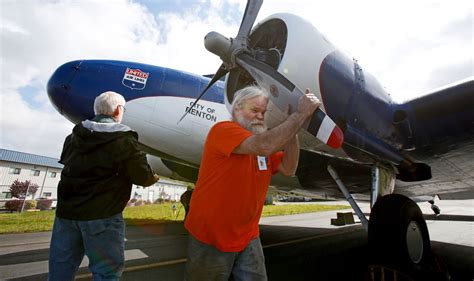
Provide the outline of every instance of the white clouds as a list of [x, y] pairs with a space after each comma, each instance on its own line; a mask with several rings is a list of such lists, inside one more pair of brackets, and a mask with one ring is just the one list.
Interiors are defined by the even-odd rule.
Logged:
[[215, 23], [225, 28], [221, 28], [220, 32], [227, 33], [230, 31], [217, 15], [210, 14], [208, 20], [202, 21], [199, 17], [192, 14], [188, 14], [179, 16], [172, 14], [169, 14], [160, 16], [160, 22], [166, 22], [169, 32], [167, 36], [167, 40], [166, 45], [159, 46], [160, 51], [166, 53], [167, 57], [160, 57], [162, 62], [153, 62], [157, 64], [165, 65], [169, 67], [200, 74], [205, 74], [214, 73], [221, 63], [219, 58], [205, 50], [203, 41], [206, 34], [214, 28], [210, 23]]
[[373, 74], [397, 100], [404, 100], [452, 81], [446, 81], [447, 77], [458, 80], [474, 74], [466, 65], [473, 65], [473, 16], [472, 2], [467, 0], [453, 2], [432, 0], [418, 1], [403, 0], [399, 1], [378, 1], [362, 0], [358, 1], [284, 0], [264, 1], [258, 20], [275, 12], [290, 12], [301, 16], [309, 20], [337, 46], [357, 59], [362, 67]]
[[[133, 61], [170, 67], [197, 73], [213, 73], [220, 63], [219, 59], [205, 51], [203, 44], [204, 35], [215, 25], [228, 26], [220, 18], [217, 10], [223, 8], [220, 4], [205, 11], [208, 18], [204, 21], [193, 13], [189, 13], [178, 16], [171, 13], [154, 16], [142, 5], [125, 0], [109, 1], [31, 1], [22, 0], [18, 1], [2, 1], [0, 32], [1, 56], [0, 65], [1, 83], [0, 146], [4, 148], [57, 157], [59, 156], [64, 138], [70, 131], [73, 125], [55, 111], [49, 102], [45, 89], [48, 78], [58, 66], [68, 61], [80, 59], [109, 59]], [[20, 96], [20, 89], [27, 86], [41, 91], [30, 90]], [[223, 32], [229, 31], [224, 28]]]
[[[46, 92], [46, 84], [49, 77], [58, 66], [70, 60], [96, 58], [146, 61], [142, 54], [154, 54], [158, 42], [159, 34], [154, 17], [145, 10], [143, 6], [123, 1], [2, 1], [1, 44], [1, 131], [1, 147], [57, 157], [59, 156], [64, 138], [73, 126], [55, 111], [50, 104]], [[18, 90], [29, 85], [41, 90], [37, 92], [29, 91], [21, 96]]]
[[[232, 38], [236, 35], [245, 6], [245, 1], [239, 0], [226, 1], [222, 0], [194, 2], [182, 1], [183, 10], [177, 6], [167, 7], [166, 13], [160, 11], [160, 1], [149, 1], [155, 5], [152, 9], [131, 1], [121, 0], [93, 1], [47, 0], [2, 0], [1, 4], [0, 39], [0, 100], [1, 147], [58, 157], [64, 137], [69, 133], [72, 125], [54, 110], [47, 99], [45, 89], [48, 78], [58, 66], [68, 61], [80, 59], [109, 59], [133, 61], [169, 67], [196, 73], [207, 74], [215, 72], [220, 64], [220, 59], [205, 50], [202, 39], [209, 31], [214, 30]], [[263, 4], [258, 20], [277, 12], [288, 12], [300, 15], [310, 21], [334, 43], [357, 58], [364, 69], [374, 74], [384, 86], [401, 99], [407, 98], [414, 93], [423, 92], [472, 73], [473, 25], [472, 4], [465, 0], [452, 2], [435, 0], [415, 1], [378, 1], [266, 0]], [[18, 90], [26, 86], [42, 90], [21, 95]]]
[[[64, 118], [55, 111], [53, 115], [51, 111], [30, 107], [15, 91], [2, 91], [1, 101], [2, 99], [1, 127], [2, 133], [1, 138], [2, 148], [4, 148], [45, 155], [50, 155], [58, 158], [62, 148], [62, 143], [66, 134], [71, 131], [72, 125], [68, 122], [64, 122]], [[44, 90], [42, 95], [46, 96]]]
[[27, 31], [14, 23], [13, 23], [6, 19], [2, 19], [2, 21], [0, 24], [0, 30], [11, 33], [16, 33], [20, 35], [27, 35], [28, 33]]

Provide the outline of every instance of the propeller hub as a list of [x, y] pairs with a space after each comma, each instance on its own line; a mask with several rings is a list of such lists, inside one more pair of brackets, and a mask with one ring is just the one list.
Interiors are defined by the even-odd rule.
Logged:
[[224, 36], [217, 32], [213, 31], [207, 34], [204, 39], [204, 43], [205, 47], [208, 51], [217, 55], [221, 58], [224, 62], [229, 63], [232, 52], [232, 39], [230, 39]]

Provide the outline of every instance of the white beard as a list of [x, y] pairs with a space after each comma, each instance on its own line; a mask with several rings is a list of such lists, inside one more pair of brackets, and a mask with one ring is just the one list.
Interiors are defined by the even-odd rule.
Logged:
[[264, 132], [268, 129], [266, 125], [262, 124], [261, 125], [259, 121], [256, 121], [248, 120], [241, 116], [236, 116], [236, 120], [238, 124], [239, 124], [244, 128], [250, 131], [255, 134], [260, 134]]

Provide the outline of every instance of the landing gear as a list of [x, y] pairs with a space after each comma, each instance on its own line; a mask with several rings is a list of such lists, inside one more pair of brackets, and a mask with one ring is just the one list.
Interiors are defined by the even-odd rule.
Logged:
[[427, 202], [430, 203], [432, 211], [434, 212], [436, 216], [439, 216], [441, 211], [439, 207], [438, 206], [434, 204], [434, 202], [435, 204], [434, 199], [432, 199]]
[[376, 260], [383, 263], [388, 266], [402, 267], [401, 269], [411, 272], [420, 270], [432, 262], [432, 257], [429, 234], [422, 212], [415, 202], [404, 196], [397, 194], [391, 194], [379, 198], [373, 207], [370, 215], [368, 236], [369, 242], [369, 246]]
[[[328, 165], [328, 171], [359, 217], [362, 223], [368, 232], [368, 239], [370, 251], [369, 266], [373, 280], [449, 280], [449, 275], [441, 262], [432, 254], [429, 234], [426, 222], [420, 209], [416, 203], [407, 197], [399, 194], [390, 194], [393, 190], [396, 175], [389, 169], [379, 166], [374, 166], [372, 175], [373, 175], [371, 200], [372, 206], [370, 217], [368, 222], [360, 209], [332, 167]], [[393, 279], [386, 279], [384, 272], [392, 272]], [[382, 270], [380, 274], [376, 273], [375, 268]], [[408, 275], [408, 279], [400, 278]], [[375, 278], [377, 275], [380, 279]]]

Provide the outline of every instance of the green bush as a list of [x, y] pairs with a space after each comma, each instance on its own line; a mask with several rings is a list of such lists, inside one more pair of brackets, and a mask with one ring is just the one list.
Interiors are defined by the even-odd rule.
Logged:
[[140, 206], [144, 204], [144, 201], [141, 199], [140, 199], [135, 202], [135, 206]]
[[5, 203], [5, 208], [11, 212], [18, 211], [20, 211], [23, 203], [23, 200], [10, 200]]
[[[10, 211], [12, 212], [16, 211], [20, 212], [23, 205], [23, 201], [25, 200], [10, 200], [5, 203], [5, 208]], [[33, 209], [36, 207], [36, 201], [34, 200], [26, 200], [24, 207], [24, 210]]]
[[25, 207], [24, 205], [24, 210], [26, 210], [35, 209], [36, 207], [36, 201], [34, 200], [26, 200]]

